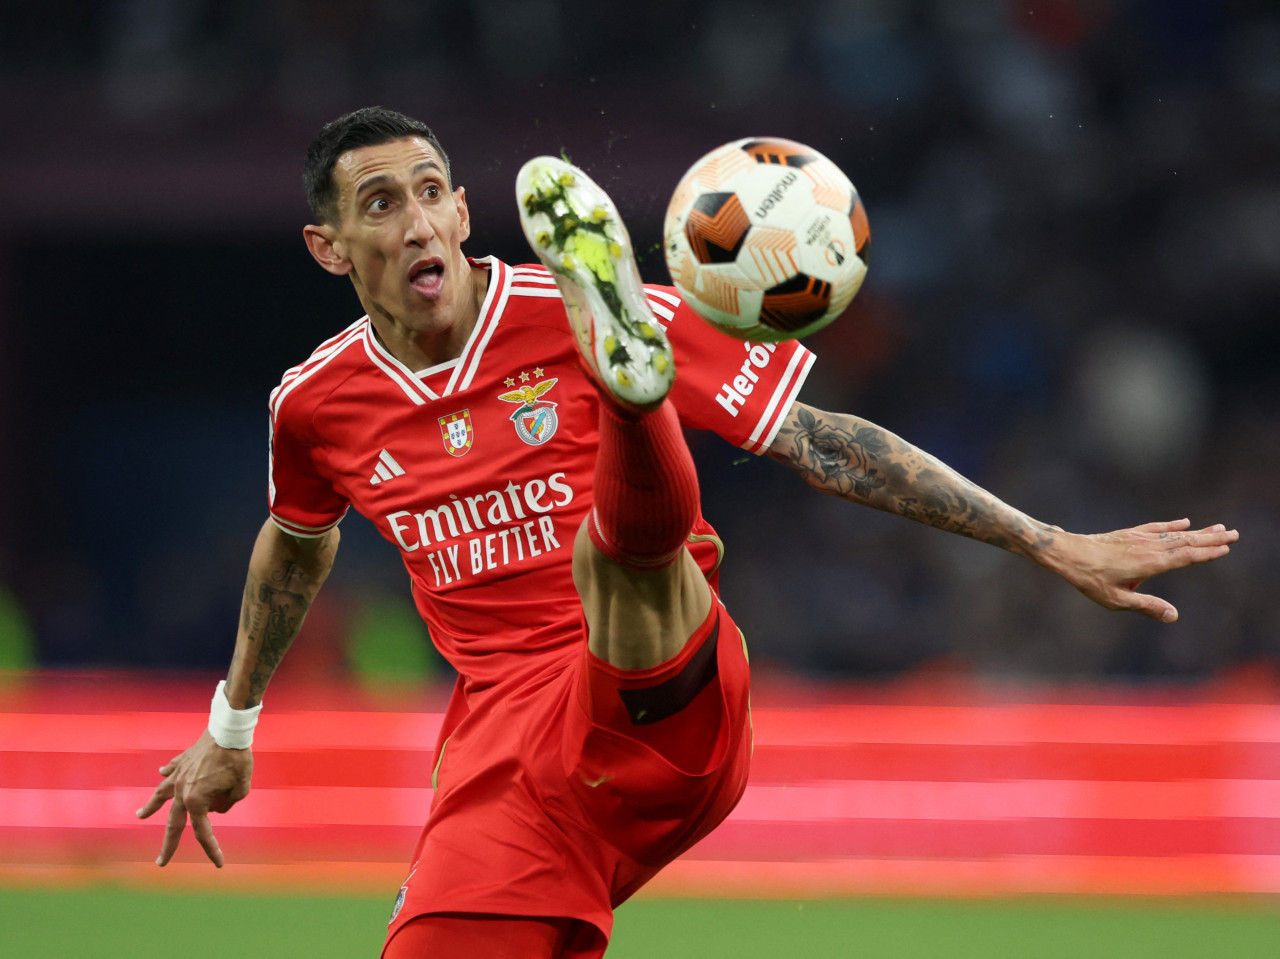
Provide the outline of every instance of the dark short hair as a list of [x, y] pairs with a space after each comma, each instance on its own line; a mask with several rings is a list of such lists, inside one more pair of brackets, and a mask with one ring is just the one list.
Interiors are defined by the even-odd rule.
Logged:
[[451, 170], [448, 157], [436, 136], [426, 124], [393, 110], [378, 106], [362, 108], [335, 119], [324, 126], [308, 148], [303, 175], [308, 204], [318, 223], [335, 223], [341, 218], [337, 206], [337, 189], [333, 179], [333, 170], [340, 156], [349, 150], [382, 144], [405, 138], [420, 137], [428, 141], [444, 163], [448, 187], [452, 190]]

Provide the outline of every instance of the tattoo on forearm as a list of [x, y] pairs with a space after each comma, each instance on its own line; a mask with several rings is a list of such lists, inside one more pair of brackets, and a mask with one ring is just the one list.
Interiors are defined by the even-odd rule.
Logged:
[[769, 454], [801, 474], [815, 488], [903, 516], [931, 526], [1008, 549], [1018, 540], [1044, 546], [1053, 536], [1033, 529], [1024, 517], [978, 487], [889, 432], [849, 416], [824, 413], [797, 405], [782, 427]]
[[[251, 575], [246, 583], [242, 612], [242, 625], [250, 643], [246, 654], [252, 663], [249, 694], [245, 708], [257, 705], [271, 677], [299, 631], [310, 603], [304, 595], [263, 582]], [[232, 669], [233, 674], [237, 664], [233, 662]]]

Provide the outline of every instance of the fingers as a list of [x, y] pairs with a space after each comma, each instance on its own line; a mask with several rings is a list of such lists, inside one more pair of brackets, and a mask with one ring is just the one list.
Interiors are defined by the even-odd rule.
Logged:
[[1145, 577], [1161, 572], [1218, 559], [1230, 553], [1230, 545], [1239, 539], [1239, 533], [1220, 524], [1191, 531], [1186, 520], [1148, 524], [1120, 533], [1121, 537], [1132, 542], [1132, 534], [1139, 534], [1154, 551], [1148, 554], [1149, 563], [1142, 572]]
[[1134, 594], [1138, 602], [1133, 606], [1134, 610], [1163, 623], [1174, 623], [1178, 618], [1178, 611], [1173, 605], [1157, 597], [1145, 594]]
[[145, 805], [137, 811], [138, 818], [147, 818], [160, 808], [162, 804], [172, 798], [173, 802], [169, 812], [160, 854], [155, 861], [158, 866], [165, 866], [175, 854], [189, 818], [193, 833], [210, 860], [219, 868], [224, 867], [225, 859], [214, 834], [208, 811], [188, 810], [182, 799], [176, 796], [172, 780], [168, 780], [159, 786]]
[[1127, 585], [1119, 594], [1115, 594], [1102, 604], [1112, 609], [1133, 611], [1164, 623], [1171, 623], [1177, 620], [1178, 612], [1173, 605], [1157, 596], [1135, 592], [1140, 583], [1136, 582]]
[[224, 864], [224, 856], [215, 837], [208, 813], [191, 811], [191, 824], [193, 833], [208, 857], [218, 868], [222, 868]]
[[1186, 547], [1170, 551], [1171, 568], [1177, 568], [1210, 561], [1225, 557], [1230, 551], [1230, 547], [1226, 544], [1218, 546]]
[[188, 818], [187, 811], [181, 797], [174, 796], [167, 821], [160, 854], [155, 861], [158, 866], [165, 866], [175, 853]]
[[248, 793], [252, 759], [247, 750], [242, 754], [222, 755], [225, 751], [217, 749], [206, 733], [194, 746], [165, 763], [159, 771], [164, 778], [147, 801], [137, 812], [138, 818], [148, 818], [171, 800], [160, 851], [155, 861], [158, 866], [166, 866], [176, 853], [188, 823], [209, 860], [220, 869], [224, 866], [224, 857], [210, 821], [210, 811], [224, 812]]
[[1164, 572], [1218, 559], [1229, 554], [1231, 545], [1239, 539], [1239, 532], [1218, 524], [1191, 531], [1188, 518], [1154, 523], [1073, 540], [1076, 545], [1085, 544], [1073, 554], [1069, 549], [1065, 577], [1091, 599], [1110, 609], [1135, 611], [1163, 623], [1176, 622], [1179, 616], [1177, 609], [1164, 599], [1136, 592], [1142, 582]]
[[1211, 546], [1228, 545], [1239, 540], [1239, 532], [1234, 529], [1227, 530], [1223, 525], [1219, 524], [1200, 530], [1184, 534], [1183, 538], [1189, 545], [1198, 546]]
[[1239, 537], [1238, 530], [1227, 530], [1222, 524], [1193, 532], [1187, 532], [1168, 539], [1169, 546], [1167, 552], [1172, 568], [1177, 568], [1218, 559], [1230, 553], [1230, 544], [1236, 542]]
[[[1169, 522], [1152, 523], [1135, 529], [1140, 532], [1158, 535], [1164, 550], [1159, 566], [1163, 569], [1175, 569], [1215, 560], [1226, 556], [1230, 551], [1230, 545], [1239, 539], [1239, 532], [1219, 524], [1192, 531], [1188, 519]], [[1128, 586], [1129, 608], [1162, 623], [1175, 623], [1179, 617], [1176, 607], [1161, 598], [1136, 592], [1138, 581]]]
[[1192, 531], [1188, 529], [1189, 523], [1184, 520], [1176, 524], [1160, 523], [1149, 524], [1135, 528], [1136, 532], [1155, 533], [1160, 539], [1175, 543], [1186, 543], [1192, 545], [1216, 545], [1233, 543], [1239, 539], [1239, 532], [1234, 529], [1228, 530], [1222, 523]]
[[172, 780], [165, 779], [155, 790], [152, 795], [142, 807], [137, 810], [136, 815], [142, 819], [148, 818], [161, 808], [163, 804], [174, 796], [174, 784]]
[[1159, 533], [1174, 532], [1186, 529], [1190, 527], [1190, 519], [1184, 518], [1179, 520], [1160, 522], [1152, 522], [1133, 528], [1137, 531], [1147, 533]]

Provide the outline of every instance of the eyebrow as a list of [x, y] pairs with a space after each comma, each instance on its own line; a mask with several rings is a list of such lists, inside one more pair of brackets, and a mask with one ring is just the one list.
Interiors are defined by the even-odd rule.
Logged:
[[[394, 182], [394, 177], [389, 174], [379, 174], [368, 179], [359, 184], [353, 195], [356, 199], [375, 188]], [[427, 159], [416, 164], [410, 172], [412, 177], [416, 177], [422, 173], [433, 169], [443, 175], [445, 170], [434, 159]]]

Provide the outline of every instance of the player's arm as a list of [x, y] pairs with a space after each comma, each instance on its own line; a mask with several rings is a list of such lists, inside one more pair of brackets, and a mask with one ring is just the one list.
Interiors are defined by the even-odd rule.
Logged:
[[[306, 612], [332, 568], [340, 536], [336, 527], [320, 537], [304, 539], [287, 534], [269, 520], [259, 532], [250, 560], [235, 649], [224, 692], [230, 709], [246, 709], [259, 705], [269, 680], [298, 633]], [[224, 860], [208, 819], [211, 811], [224, 812], [249, 793], [253, 761], [251, 749], [222, 748], [207, 728], [195, 744], [158, 770], [164, 779], [137, 815], [144, 819], [172, 800], [158, 864], [164, 866], [174, 855], [189, 815], [193, 832], [209, 859], [221, 868]]]
[[1176, 609], [1163, 599], [1136, 591], [1143, 581], [1161, 572], [1223, 557], [1239, 534], [1220, 525], [1192, 531], [1188, 520], [1149, 524], [1109, 533], [1086, 535], [1074, 534], [1032, 518], [1010, 506], [928, 454], [885, 429], [851, 415], [827, 413], [798, 402], [792, 406], [767, 454], [796, 471], [818, 490], [994, 545], [1028, 558], [1057, 573], [1094, 601], [1110, 609], [1136, 611], [1168, 623], [1178, 618]]
[[302, 538], [284, 532], [269, 519], [259, 532], [250, 560], [235, 649], [227, 679], [226, 696], [231, 706], [237, 710], [259, 705], [268, 682], [299, 631], [306, 613], [332, 569], [339, 541], [339, 531], [336, 526], [320, 537]]

